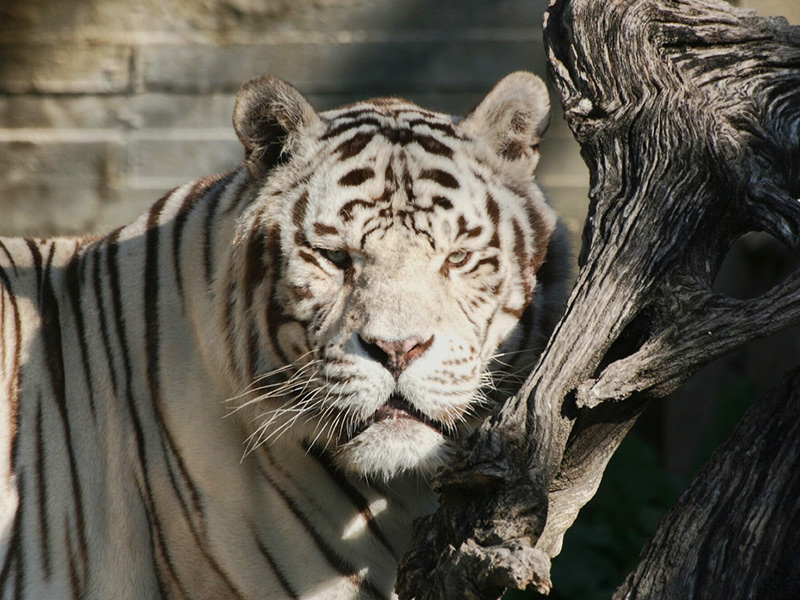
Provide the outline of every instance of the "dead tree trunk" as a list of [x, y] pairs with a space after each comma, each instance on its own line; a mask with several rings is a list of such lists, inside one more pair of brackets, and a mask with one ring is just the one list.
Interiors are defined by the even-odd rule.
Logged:
[[[607, 462], [647, 402], [670, 392], [709, 361], [754, 338], [800, 322], [800, 275], [795, 275], [760, 298], [741, 302], [712, 292], [712, 283], [729, 246], [746, 231], [764, 231], [795, 248], [800, 238], [800, 31], [777, 19], [763, 19], [715, 0], [553, 0], [544, 22], [551, 77], [591, 173], [590, 210], [584, 233], [580, 272], [564, 316], [529, 381], [465, 445], [459, 461], [436, 479], [443, 503], [436, 515], [417, 523], [413, 548], [402, 563], [398, 589], [403, 599], [495, 599], [507, 588], [549, 590], [549, 558], [559, 553], [563, 536], [584, 504], [594, 495]], [[766, 576], [777, 582], [771, 593], [796, 592], [799, 562], [797, 401], [800, 377], [795, 377], [746, 419], [677, 506], [649, 546], [641, 566], [618, 592], [618, 598], [742, 598], [765, 592]], [[709, 586], [714, 577], [748, 580], [746, 585]], [[749, 472], [739, 472], [747, 456]]]

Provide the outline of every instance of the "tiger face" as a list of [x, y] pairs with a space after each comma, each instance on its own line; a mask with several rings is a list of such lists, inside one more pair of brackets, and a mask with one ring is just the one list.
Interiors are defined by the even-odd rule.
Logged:
[[529, 73], [516, 73], [503, 80], [463, 122], [398, 99], [378, 99], [318, 114], [292, 86], [266, 77], [245, 84], [238, 98], [233, 122], [246, 150], [256, 198], [240, 224], [226, 288], [228, 318], [242, 341], [235, 369], [250, 393], [241, 397], [251, 447], [290, 439], [325, 448], [344, 470], [369, 476], [390, 477], [408, 470], [426, 473], [446, 462], [457, 438], [472, 430], [492, 405], [493, 379], [525, 349], [533, 336], [530, 323], [537, 323], [537, 272], [546, 259], [557, 219], [534, 181], [538, 143], [550, 116], [545, 84]]

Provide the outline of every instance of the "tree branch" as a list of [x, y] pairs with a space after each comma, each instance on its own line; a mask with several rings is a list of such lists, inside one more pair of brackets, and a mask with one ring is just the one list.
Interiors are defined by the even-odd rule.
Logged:
[[577, 394], [578, 406], [591, 408], [606, 400], [624, 399], [635, 393], [647, 392], [650, 397], [660, 397], [670, 393], [705, 364], [756, 338], [766, 337], [800, 322], [800, 273], [794, 273], [791, 277], [759, 298], [748, 301], [733, 300], [704, 290], [693, 294], [688, 286], [676, 287], [670, 302], [678, 302], [681, 306], [670, 313], [674, 319], [668, 327], [652, 338], [637, 352], [608, 366], [597, 379], [590, 379], [579, 386]]

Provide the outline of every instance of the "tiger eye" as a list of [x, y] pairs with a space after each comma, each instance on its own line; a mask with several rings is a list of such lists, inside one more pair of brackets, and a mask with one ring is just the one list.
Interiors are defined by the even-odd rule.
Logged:
[[462, 249], [449, 254], [447, 258], [448, 263], [452, 266], [461, 266], [467, 262], [471, 256], [472, 253], [466, 250]]
[[350, 266], [351, 262], [351, 258], [348, 252], [343, 249], [319, 249], [320, 254], [330, 262], [339, 268], [344, 269]]

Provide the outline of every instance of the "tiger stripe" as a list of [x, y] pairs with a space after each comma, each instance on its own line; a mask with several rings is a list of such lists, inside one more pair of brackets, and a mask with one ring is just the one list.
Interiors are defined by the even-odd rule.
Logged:
[[357, 569], [343, 556], [337, 552], [325, 539], [317, 529], [312, 525], [307, 516], [300, 506], [275, 479], [265, 471], [262, 471], [264, 478], [278, 494], [297, 520], [302, 525], [329, 566], [350, 582], [356, 589], [362, 589], [369, 595], [365, 597], [378, 600], [387, 599], [390, 597], [382, 592], [366, 577], [361, 575]]
[[[77, 459], [74, 450], [73, 438], [68, 411], [61, 333], [59, 301], [56, 299], [51, 272], [56, 246], [51, 244], [44, 274], [41, 293], [41, 302], [43, 317], [42, 329], [52, 396], [59, 414], [66, 444], [70, 478], [75, 506], [74, 511], [78, 541], [78, 555], [81, 560], [84, 576], [88, 568], [84, 505], [82, 488], [78, 473]], [[41, 255], [35, 251], [37, 270], [41, 260]], [[67, 526], [66, 531], [70, 531], [71, 527]], [[35, 248], [31, 246], [32, 253]]]
[[369, 167], [364, 167], [355, 169], [342, 176], [338, 181], [338, 185], [348, 187], [356, 187], [373, 178], [375, 174], [373, 169]]
[[207, 188], [215, 182], [214, 178], [204, 178], [196, 182], [196, 183], [186, 195], [175, 217], [174, 231], [172, 238], [172, 258], [173, 268], [175, 272], [175, 282], [178, 294], [183, 303], [184, 289], [181, 255], [181, 244], [186, 224], [192, 208]]
[[80, 262], [74, 259], [70, 262], [66, 272], [66, 294], [69, 300], [72, 312], [75, 316], [75, 323], [77, 330], [78, 343], [84, 379], [86, 386], [92, 415], [96, 422], [96, 410], [94, 393], [92, 381], [91, 364], [88, 357], [87, 340], [85, 319], [80, 304], [80, 290], [82, 283], [81, 278], [83, 277]]
[[267, 562], [271, 571], [275, 576], [279, 582], [285, 596], [293, 600], [299, 600], [300, 596], [286, 576], [278, 566], [273, 557], [262, 540], [257, 538], [256, 537], [256, 542], [262, 555]]
[[343, 493], [358, 510], [361, 515], [365, 520], [370, 530], [378, 542], [399, 562], [401, 556], [397, 549], [393, 546], [388, 537], [381, 529], [377, 523], [366, 499], [350, 481], [335, 469], [334, 465], [331, 465], [324, 453], [319, 452], [317, 448], [306, 446], [307, 452], [318, 461], [321, 467], [329, 471], [334, 481]]
[[36, 451], [36, 458], [37, 472], [36, 484], [40, 540], [39, 548], [42, 554], [41, 559], [44, 571], [46, 577], [50, 577], [50, 560], [49, 550], [50, 546], [49, 539], [50, 538], [47, 514], [47, 497], [46, 490], [47, 486], [45, 474], [46, 467], [44, 459], [44, 451], [43, 447], [45, 440], [42, 434], [42, 419], [41, 396], [37, 405], [35, 431], [38, 441], [35, 447]]

